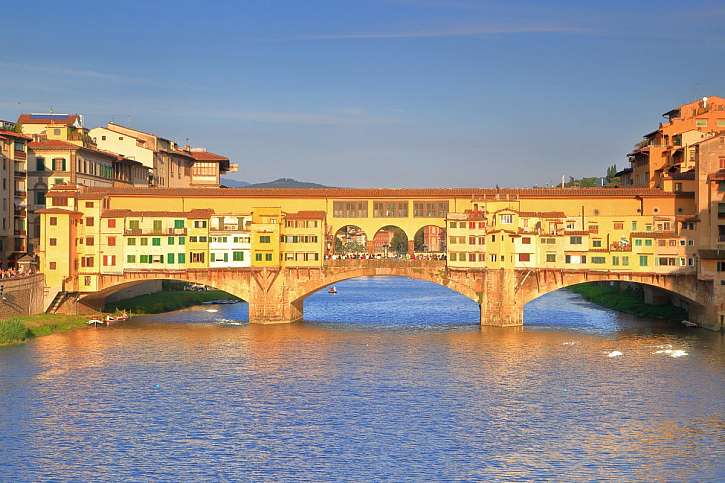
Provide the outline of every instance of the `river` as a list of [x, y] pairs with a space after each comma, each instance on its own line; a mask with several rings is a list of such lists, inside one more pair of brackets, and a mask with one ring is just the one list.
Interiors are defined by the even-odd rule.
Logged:
[[722, 335], [655, 320], [642, 320], [601, 309], [566, 291], [555, 292], [528, 304], [524, 329], [479, 328], [477, 305], [442, 287], [401, 278], [353, 279], [338, 285], [339, 294], [316, 293], [305, 301], [305, 321], [291, 325], [257, 326], [235, 321], [246, 319], [245, 304], [204, 306], [156, 316], [138, 317], [120, 326], [76, 331], [39, 338], [24, 345], [0, 348], [0, 474], [3, 481], [59, 479], [92, 480], [448, 480], [615, 479], [620, 480], [725, 481], [725, 345]]

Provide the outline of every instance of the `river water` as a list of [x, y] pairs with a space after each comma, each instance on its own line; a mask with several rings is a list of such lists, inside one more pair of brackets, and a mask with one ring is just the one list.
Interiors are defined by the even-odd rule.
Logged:
[[600, 479], [682, 481], [725, 481], [725, 344], [720, 334], [683, 328], [677, 324], [631, 318], [592, 306], [567, 290], [552, 293], [527, 305], [525, 329], [479, 328], [477, 305], [440, 286], [398, 278], [375, 278], [340, 282], [337, 295], [317, 292], [305, 301], [305, 322], [279, 326], [256, 326], [235, 321], [247, 319], [245, 304], [204, 306], [159, 316], [139, 317], [117, 327], [82, 330], [40, 338], [21, 346], [0, 348], [0, 477], [2, 481], [60, 479], [91, 480], [452, 480]]

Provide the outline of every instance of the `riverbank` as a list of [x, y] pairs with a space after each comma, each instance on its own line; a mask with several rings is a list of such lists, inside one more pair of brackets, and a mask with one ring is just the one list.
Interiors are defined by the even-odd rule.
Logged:
[[25, 342], [33, 338], [52, 334], [58, 332], [63, 332], [74, 329], [87, 326], [88, 315], [39, 314], [32, 316], [20, 316], [9, 318], [4, 320], [0, 320], [0, 346], [21, 343]]
[[109, 304], [104, 307], [104, 311], [111, 312], [122, 310], [132, 313], [139, 314], [153, 314], [177, 310], [200, 304], [206, 302], [217, 300], [228, 299], [239, 300], [239, 299], [225, 292], [217, 290], [198, 291], [172, 290], [166, 290], [164, 291], [142, 295]]
[[586, 300], [601, 306], [640, 317], [646, 317], [677, 321], [688, 319], [688, 315], [685, 309], [668, 304], [662, 305], [649, 305], [644, 303], [644, 296], [641, 290], [629, 288], [621, 291], [619, 287], [596, 283], [588, 283], [572, 286], [567, 289], [580, 295]]

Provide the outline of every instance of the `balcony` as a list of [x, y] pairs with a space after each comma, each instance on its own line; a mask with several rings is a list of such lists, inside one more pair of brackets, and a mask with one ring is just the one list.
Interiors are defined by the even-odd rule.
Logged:
[[25, 198], [27, 196], [27, 192], [23, 190], [15, 190], [14, 193], [15, 197], [21, 198]]
[[20, 150], [15, 150], [14, 153], [14, 159], [25, 160], [27, 159], [27, 155], [24, 151]]

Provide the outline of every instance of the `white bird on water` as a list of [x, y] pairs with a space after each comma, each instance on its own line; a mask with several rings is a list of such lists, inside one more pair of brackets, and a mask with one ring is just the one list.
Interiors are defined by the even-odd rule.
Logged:
[[616, 350], [609, 352], [606, 356], [610, 358], [619, 357], [623, 355], [623, 353], [617, 350]]

